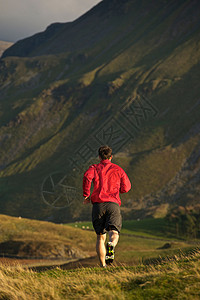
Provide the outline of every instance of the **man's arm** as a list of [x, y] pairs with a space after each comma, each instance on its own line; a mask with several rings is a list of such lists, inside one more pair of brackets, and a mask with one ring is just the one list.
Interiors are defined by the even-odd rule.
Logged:
[[91, 181], [87, 179], [87, 178], [84, 174], [83, 181], [83, 197], [86, 198], [90, 196]]
[[91, 183], [94, 177], [94, 167], [92, 166], [90, 166], [88, 170], [84, 173], [83, 180], [83, 196], [85, 199], [83, 203], [85, 204], [90, 202], [90, 193]]
[[127, 193], [131, 188], [131, 183], [126, 173], [123, 171], [120, 184], [120, 193]]

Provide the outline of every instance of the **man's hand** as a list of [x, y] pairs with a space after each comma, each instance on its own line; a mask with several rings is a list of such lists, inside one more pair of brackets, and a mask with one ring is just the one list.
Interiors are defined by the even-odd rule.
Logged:
[[90, 195], [89, 197], [85, 197], [83, 203], [85, 205], [90, 203], [91, 201]]

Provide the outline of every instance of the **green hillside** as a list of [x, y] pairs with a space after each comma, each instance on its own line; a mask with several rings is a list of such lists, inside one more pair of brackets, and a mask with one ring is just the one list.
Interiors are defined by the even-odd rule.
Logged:
[[[48, 222], [12, 217], [4, 215], [0, 215], [0, 226], [1, 230], [0, 241], [0, 262], [2, 265], [1, 257], [8, 257], [17, 260], [18, 265], [22, 261], [17, 258], [31, 259], [35, 259], [36, 265], [40, 263], [39, 259], [42, 259], [47, 264], [52, 260], [53, 264], [57, 260], [57, 265], [61, 259], [65, 262], [82, 259], [91, 256], [91, 252], [94, 253], [95, 237], [95, 233], [90, 231], [85, 232], [82, 230], [74, 228], [61, 224], [55, 224]], [[30, 263], [28, 259], [26, 263]]]
[[[39, 271], [53, 267], [60, 266], [65, 269], [70, 269], [80, 267], [95, 267], [99, 266], [99, 261], [95, 250], [96, 240], [96, 235], [90, 222], [89, 224], [78, 222], [70, 224], [54, 224], [54, 223], [28, 219], [19, 217], [11, 217], [4, 215], [0, 215], [0, 227], [1, 231], [0, 242], [0, 264], [7, 265], [25, 265], [30, 267], [34, 266]], [[143, 221], [125, 221], [120, 236], [120, 241], [116, 248], [116, 253], [114, 266], [134, 266], [140, 263], [148, 264], [151, 262], [157, 261], [172, 255], [179, 255], [181, 251], [186, 253], [195, 247], [199, 239], [190, 239], [188, 241], [186, 236], [178, 237], [175, 233], [175, 226], [171, 226], [163, 219], [147, 219]]]
[[199, 187], [200, 103], [199, 97], [200, 27], [199, 19], [200, 5], [197, 1], [175, 1], [104, 0], [83, 16], [73, 22], [64, 24], [53, 24], [44, 32], [18, 42], [6, 51], [0, 61], [0, 207], [2, 213], [18, 216], [64, 222], [80, 218], [86, 220], [90, 214], [88, 207], [82, 207], [81, 189], [83, 172], [91, 162], [97, 162], [97, 150], [100, 144], [108, 144], [112, 146], [115, 154], [113, 162], [119, 164], [127, 171], [132, 183], [132, 190], [123, 197], [123, 213], [126, 218], [141, 217], [147, 215], [162, 216], [166, 214], [170, 205], [194, 205], [200, 201]]

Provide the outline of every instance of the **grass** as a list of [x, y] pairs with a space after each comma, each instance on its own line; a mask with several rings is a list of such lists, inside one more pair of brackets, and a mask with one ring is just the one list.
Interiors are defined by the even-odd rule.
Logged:
[[[177, 238], [175, 234], [175, 229], [171, 224], [170, 228], [168, 224], [165, 219], [154, 219], [150, 218], [142, 220], [139, 221], [135, 220], [123, 221], [123, 226], [121, 231], [120, 240], [117, 246], [116, 251], [116, 262], [120, 264], [132, 265], [136, 265], [148, 259], [161, 257], [178, 253], [182, 249], [185, 251], [191, 248], [191, 244], [188, 244], [185, 240]], [[94, 230], [91, 222], [78, 222], [66, 224], [70, 226], [80, 229], [87, 233], [89, 229], [90, 230]], [[167, 249], [161, 249], [167, 242], [171, 246]], [[195, 246], [195, 240], [194, 243]]]
[[[45, 222], [21, 218], [9, 217], [4, 215], [0, 215], [0, 226], [1, 234], [0, 239], [1, 249], [5, 255], [13, 255], [19, 257], [55, 259], [78, 259], [92, 256], [96, 256], [95, 246], [96, 242], [96, 235], [92, 228], [91, 222], [79, 222], [68, 224], [54, 224], [50, 222]], [[139, 221], [124, 221], [123, 224], [122, 234], [120, 236], [120, 240], [116, 249], [116, 260], [117, 264], [135, 265], [146, 259], [178, 253], [182, 249], [188, 249], [193, 246], [192, 241], [189, 245], [185, 240], [169, 239], [170, 233], [166, 223], [163, 219], [147, 219]], [[167, 249], [161, 249], [167, 241], [171, 246]], [[74, 254], [70, 255], [66, 252], [65, 248], [72, 249]], [[98, 266], [98, 261], [96, 258], [96, 263]]]
[[[31, 261], [22, 267], [21, 260], [13, 263], [2, 261], [0, 265], [0, 299], [35, 299], [50, 299], [54, 300], [63, 299], [167, 299], [198, 299], [200, 288], [199, 282], [200, 274], [200, 250], [193, 245], [189, 245], [183, 241], [171, 241], [171, 249], [160, 249], [166, 241], [165, 233], [168, 228], [166, 222], [162, 219], [148, 219], [139, 221], [125, 221], [119, 243], [116, 248], [116, 254], [115, 265], [106, 269], [99, 268], [97, 259], [90, 264], [90, 260], [86, 258], [87, 263], [85, 269], [80, 262], [75, 269], [70, 269], [63, 259], [61, 267], [55, 267], [56, 261], [52, 261], [52, 267], [48, 259], [45, 266], [43, 261], [38, 261], [39, 270], [36, 266], [36, 262]], [[79, 222], [68, 224], [56, 224], [21, 218], [17, 218], [0, 215], [1, 242], [16, 240], [37, 242], [43, 240], [46, 244], [45, 250], [47, 254], [51, 243], [59, 244], [66, 243], [72, 247], [77, 247], [86, 254], [95, 255], [95, 246], [96, 236], [94, 232], [87, 230], [87, 226], [91, 229], [91, 222]]]
[[150, 218], [134, 220], [126, 220], [123, 223], [122, 233], [135, 234], [142, 235], [148, 237], [154, 237], [169, 238], [173, 236], [175, 239], [174, 229], [171, 225], [170, 229], [169, 226], [167, 222], [164, 218], [159, 218], [156, 219]]
[[12, 268], [0, 266], [0, 295], [1, 299], [47, 299], [52, 299], [56, 300], [61, 299], [134, 299], [200, 299], [200, 252], [197, 251], [189, 255], [182, 255], [171, 258], [166, 262], [161, 264], [146, 266], [141, 264], [136, 267], [111, 267], [107, 269], [93, 268], [86, 268], [67, 271], [59, 268], [39, 273], [36, 273], [30, 270], [19, 267]]
[[[176, 239], [177, 238], [175, 234], [175, 226], [173, 227], [171, 223], [170, 228], [168, 222], [163, 218], [144, 218], [146, 219], [130, 220], [123, 220], [122, 228], [121, 232], [123, 236], [123, 234], [136, 235], [144, 237], [160, 238], [165, 240], [167, 238], [172, 239], [172, 238]], [[71, 223], [67, 223], [68, 226], [71, 226], [76, 228], [93, 230], [92, 222], [88, 222], [78, 221], [80, 222]]]
[[[95, 234], [92, 232], [87, 232], [87, 234], [81, 230], [59, 224], [54, 224], [49, 222], [45, 222], [21, 218], [9, 217], [4, 215], [0, 215], [0, 228], [1, 232], [0, 239], [1, 244], [6, 242], [10, 244], [13, 249], [11, 248], [9, 253], [18, 256], [22, 256], [39, 257], [48, 258], [52, 257], [56, 258], [73, 258], [69, 255], [65, 254], [65, 250], [62, 254], [63, 249], [66, 247], [77, 250], [77, 258], [88, 256], [90, 252], [94, 252], [94, 246]], [[21, 246], [17, 246], [20, 241]]]

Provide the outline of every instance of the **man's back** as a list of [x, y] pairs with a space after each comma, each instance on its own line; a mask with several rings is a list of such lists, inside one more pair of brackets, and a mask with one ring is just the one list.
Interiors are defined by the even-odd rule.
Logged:
[[129, 191], [131, 187], [131, 184], [128, 177], [122, 168], [117, 165], [112, 163], [109, 159], [106, 159], [101, 161], [99, 164], [95, 164], [89, 167], [89, 168], [84, 174], [83, 184], [84, 196], [86, 197], [90, 195], [90, 191], [91, 183], [93, 180], [94, 188], [91, 198], [92, 203], [99, 202], [99, 203], [104, 202], [113, 202], [117, 203], [121, 206], [121, 201], [118, 193], [125, 193]]

